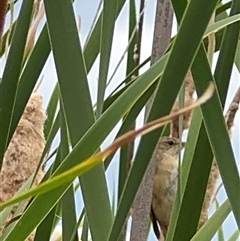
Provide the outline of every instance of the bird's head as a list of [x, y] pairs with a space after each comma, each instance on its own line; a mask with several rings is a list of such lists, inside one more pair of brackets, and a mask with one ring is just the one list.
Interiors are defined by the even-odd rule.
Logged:
[[181, 147], [180, 144], [180, 140], [178, 138], [163, 136], [165, 137], [160, 138], [159, 144], [158, 144], [160, 149], [167, 153], [171, 155], [178, 155], [179, 151], [180, 151], [184, 148], [185, 144], [185, 142], [181, 142]]

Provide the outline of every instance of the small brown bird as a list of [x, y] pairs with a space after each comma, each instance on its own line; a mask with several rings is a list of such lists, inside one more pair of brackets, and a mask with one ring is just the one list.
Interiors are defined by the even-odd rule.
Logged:
[[165, 239], [167, 233], [167, 229], [169, 224], [172, 208], [174, 200], [177, 190], [178, 177], [179, 155], [180, 150], [184, 148], [184, 143], [181, 143], [181, 148], [180, 145], [179, 139], [171, 137], [162, 137], [159, 141], [156, 151], [157, 165], [154, 179], [153, 190], [152, 204], [151, 211], [151, 216], [153, 224], [153, 228], [156, 235], [159, 240], [160, 234], [157, 223], [158, 222], [161, 228], [162, 233]]

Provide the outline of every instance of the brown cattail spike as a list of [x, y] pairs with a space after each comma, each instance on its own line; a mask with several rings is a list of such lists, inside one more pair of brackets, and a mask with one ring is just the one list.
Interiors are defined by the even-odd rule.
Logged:
[[[0, 202], [6, 201], [12, 197], [36, 170], [38, 165], [45, 145], [45, 141], [43, 129], [46, 118], [46, 114], [42, 108], [42, 95], [35, 93], [33, 93], [26, 107], [17, 127], [7, 150], [4, 157], [2, 169], [0, 175]], [[6, 225], [14, 216], [14, 212], [16, 211], [16, 206], [12, 211], [5, 223], [0, 229], [0, 237], [4, 231], [3, 229]], [[37, 185], [40, 181], [44, 175], [44, 171], [40, 169], [36, 177], [34, 184]], [[29, 241], [33, 240], [34, 233], [29, 237]]]

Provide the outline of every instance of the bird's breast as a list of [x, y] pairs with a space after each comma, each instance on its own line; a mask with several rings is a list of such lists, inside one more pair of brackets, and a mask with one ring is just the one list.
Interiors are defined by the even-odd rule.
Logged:
[[173, 158], [170, 156], [165, 156], [157, 167], [155, 176], [154, 180], [153, 195], [152, 207], [157, 220], [158, 220], [160, 224], [161, 226], [161, 222], [164, 225], [168, 225], [175, 196], [177, 191], [178, 173], [178, 158]]

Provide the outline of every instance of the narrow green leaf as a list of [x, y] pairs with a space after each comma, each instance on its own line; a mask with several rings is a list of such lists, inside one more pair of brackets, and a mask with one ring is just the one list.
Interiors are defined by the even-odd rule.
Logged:
[[[134, 75], [133, 70], [134, 70], [136, 66], [135, 67], [134, 54], [134, 48], [137, 41], [137, 33], [136, 33], [132, 36], [134, 29], [135, 30], [137, 24], [136, 15], [136, 4], [134, 0], [130, 0], [129, 7], [129, 24], [128, 37], [128, 41], [130, 41], [132, 37], [132, 41], [130, 43], [127, 54], [127, 63], [126, 76], [129, 76], [129, 78], [124, 82], [129, 83], [127, 82], [131, 81], [131, 77]], [[134, 71], [135, 73], [139, 71]]]
[[87, 216], [84, 217], [82, 232], [81, 239], [83, 241], [88, 241], [89, 240], [88, 236], [89, 226], [87, 218]]
[[57, 84], [54, 89], [48, 104], [46, 112], [47, 114], [47, 120], [45, 121], [44, 132], [44, 136], [47, 137], [49, 136], [50, 131], [52, 128], [53, 127], [57, 109], [59, 97], [59, 87]]
[[[48, 23], [49, 31], [59, 83], [63, 105], [72, 146], [74, 146], [94, 122], [94, 118], [88, 84], [87, 80], [87, 76], [84, 59], [81, 49], [72, 3], [68, 0], [61, 1], [57, 6], [54, 1], [45, 1], [46, 14]], [[86, 210], [93, 239], [98, 240], [101, 236], [101, 239], [106, 239], [112, 222], [110, 203], [107, 190], [107, 186], [105, 177], [103, 164], [100, 161], [97, 167], [80, 179], [84, 202], [86, 204]], [[71, 78], [69, 78], [69, 73], [71, 73]], [[96, 213], [98, 213], [98, 218], [96, 218]], [[98, 189], [98, 193], [94, 190]], [[94, 202], [98, 199], [98, 203]]]
[[[131, 109], [128, 113], [124, 119], [122, 124], [115, 138], [115, 139], [119, 137], [125, 133], [130, 129], [140, 112], [146, 104], [148, 100], [153, 93], [155, 89], [155, 85], [152, 85], [138, 100]], [[124, 177], [123, 180], [121, 180], [121, 176], [119, 174], [118, 189], [119, 195], [121, 190], [121, 185], [124, 185], [126, 179], [125, 174], [126, 173], [123, 173]], [[108, 157], [106, 159], [104, 163], [105, 164], [105, 168], [107, 168], [113, 158], [115, 154], [115, 152]], [[125, 160], [121, 160], [120, 166], [121, 165], [123, 165], [122, 162], [126, 164]]]
[[[77, 223], [76, 218], [76, 211], [74, 195], [75, 195], [73, 184], [72, 184], [63, 196], [61, 201], [62, 211], [62, 240], [64, 241], [68, 241], [70, 240], [75, 227]], [[66, 116], [64, 112], [62, 100], [60, 104], [61, 122], [61, 140], [60, 150], [61, 160], [63, 160], [69, 153], [68, 130], [66, 120]], [[78, 241], [78, 234], [76, 233], [74, 240], [74, 241]]]
[[[223, 98], [224, 91], [218, 97], [218, 92], [216, 91], [213, 96], [211, 100], [205, 105], [201, 107], [203, 115], [204, 122], [212, 150], [217, 162], [226, 192], [230, 201], [235, 218], [238, 225], [240, 228], [240, 209], [238, 197], [240, 196], [240, 189], [235, 189], [240, 183], [239, 175], [236, 164], [230, 141], [228, 133], [226, 129], [225, 120], [224, 121], [222, 106], [220, 100], [220, 96]], [[212, 77], [211, 72], [207, 59], [206, 54], [202, 46], [199, 50], [198, 55], [193, 64], [192, 69], [197, 93], [200, 95], [204, 91]], [[214, 115], [212, 114], [214, 109]]]
[[[3, 224], [6, 220], [12, 209], [14, 205], [12, 205], [6, 208], [2, 211], [0, 213], [0, 226], [1, 228]], [[32, 174], [29, 178], [16, 193], [14, 196], [16, 196], [29, 189], [31, 185], [33, 179], [33, 175]]]
[[[131, 78], [130, 77], [137, 71], [144, 66], [150, 61], [150, 57], [147, 58], [147, 59], [143, 61], [140, 65], [135, 68], [128, 74], [124, 80], [120, 82], [120, 83], [112, 92], [106, 99], [104, 102], [104, 107], [103, 105], [104, 112], [121, 94], [137, 79], [131, 80], [130, 80]], [[123, 84], [127, 82], [127, 84]]]
[[[81, 224], [84, 222], [84, 218], [86, 217], [85, 213], [85, 209], [81, 209], [83, 210], [80, 213], [80, 217], [79, 217], [74, 230], [72, 234], [71, 239], [68, 241], [74, 241], [75, 238], [77, 233], [78, 233], [79, 228], [83, 228], [82, 230], [81, 239], [83, 241], [85, 240], [82, 238], [84, 230], [84, 227], [83, 226], [84, 224]], [[76, 192], [76, 189], [75, 190]]]
[[217, 8], [216, 11], [216, 15], [220, 14], [224, 12], [230, 8], [232, 3], [232, 1], [230, 1], [224, 4], [220, 3]]
[[9, 136], [12, 136], [25, 107], [37, 81], [45, 63], [50, 52], [50, 47], [47, 30], [47, 27], [45, 26], [42, 31], [29, 58], [20, 76], [16, 99], [14, 109], [12, 115], [12, 120], [9, 132]]
[[[229, 84], [229, 82], [232, 71], [233, 64], [236, 52], [236, 48], [238, 43], [238, 41], [240, 34], [240, 22], [237, 22], [232, 24], [226, 28], [222, 42], [218, 59], [215, 71], [214, 76], [218, 85], [218, 89], [220, 96], [222, 105], [225, 101]], [[240, 1], [238, 0], [233, 0], [232, 3], [230, 14], [231, 15], [239, 14], [240, 12]]]
[[1, 94], [0, 103], [0, 124], [1, 128], [0, 143], [0, 171], [2, 165], [3, 157], [12, 135], [9, 135], [9, 128], [11, 121], [12, 110], [14, 105], [15, 97], [16, 92], [20, 73], [22, 66], [22, 61], [29, 27], [30, 23], [32, 10], [33, 6], [33, 0], [23, 1], [22, 4], [14, 34], [6, 63], [4, 70], [0, 87], [0, 96]]
[[239, 240], [240, 233], [239, 230], [236, 230], [228, 240], [229, 241], [235, 241]]
[[[132, 142], [125, 146], [121, 147], [120, 152], [119, 166], [118, 185], [118, 199], [119, 201], [127, 176], [127, 174], [130, 168], [131, 154], [132, 153], [133, 153], [134, 142]], [[136, 19], [136, 10], [135, 1], [131, 0], [129, 4], [129, 25], [128, 40], [129, 42], [131, 38], [134, 30], [135, 30], [137, 22]], [[127, 58], [127, 63], [126, 76], [128, 76], [135, 67], [135, 62], [133, 57], [134, 55], [134, 48], [137, 40], [135, 32], [133, 39], [130, 44], [128, 49]], [[123, 119], [123, 124], [120, 129], [117, 135], [118, 136], [130, 130], [130, 128], [134, 128], [134, 119], [131, 124], [126, 127], [126, 124], [130, 116], [129, 114], [133, 112], [137, 103], [131, 108], [131, 109], [126, 118]], [[130, 82], [133, 75], [128, 78], [126, 78], [126, 84]], [[147, 91], [139, 100], [140, 103], [140, 99], [143, 99], [149, 91]], [[138, 110], [137, 113], [138, 114], [143, 107], [142, 105]], [[136, 114], [135, 117], [135, 121], [137, 117], [138, 116]], [[135, 75], [139, 72], [137, 71], [136, 70]], [[148, 98], [151, 96], [147, 97]]]
[[57, 210], [58, 205], [56, 205], [47, 216], [44, 220], [43, 219], [40, 225], [37, 229], [34, 239], [34, 241], [49, 241], [54, 227], [54, 221]]
[[[75, 203], [74, 196], [73, 185], [71, 185], [67, 192], [64, 195], [62, 199], [62, 231], [63, 241], [68, 241], [70, 240], [75, 228], [76, 224], [77, 224], [76, 220], [76, 216]], [[73, 241], [78, 241], [78, 234], [76, 231]]]
[[[47, 158], [46, 162], [50, 159], [53, 154], [49, 156], [48, 156], [48, 152], [49, 152], [54, 139], [56, 136], [59, 129], [60, 123], [59, 125], [60, 120], [59, 120], [60, 118], [59, 113], [58, 113], [51, 129], [46, 139], [47, 139], [46, 142], [41, 158], [38, 165], [37, 170], [39, 170], [39, 169], [45, 160], [46, 154], [48, 157], [48, 160]], [[44, 178], [45, 181], [49, 175], [45, 175]], [[45, 162], [44, 165], [46, 164]]]
[[214, 33], [228, 26], [240, 21], [240, 14], [235, 14], [235, 15], [228, 17], [222, 20], [218, 21], [213, 24], [212, 24], [208, 27], [206, 32], [205, 33], [204, 37], [205, 37], [210, 34], [213, 33]]
[[[87, 41], [86, 46], [84, 49], [84, 53], [86, 65], [86, 69], [88, 73], [89, 72], [100, 50], [100, 44], [99, 40], [101, 37], [101, 23], [103, 15], [101, 13], [95, 26], [88, 42]], [[120, 12], [121, 11], [126, 0], [118, 0], [117, 5], [115, 16], [115, 20], [116, 20]]]
[[229, 202], [227, 199], [213, 215], [203, 226], [194, 236], [191, 240], [191, 241], [195, 241], [210, 240], [212, 239], [214, 235], [227, 217], [231, 211], [231, 207]]
[[116, 9], [117, 5], [117, 1], [108, 0], [104, 0], [103, 7], [102, 28], [101, 34], [101, 38], [100, 55], [99, 78], [98, 79], [98, 89], [97, 100], [96, 115], [97, 119], [101, 115], [103, 107], [104, 95], [105, 95], [106, 85], [109, 67], [111, 50], [112, 46], [113, 35], [115, 22]]
[[[225, 241], [224, 234], [224, 232], [223, 225], [221, 225], [218, 230], [218, 235], [217, 233], [218, 239], [218, 241]], [[218, 203], [217, 198], [215, 201], [217, 209], [218, 210], [220, 206], [219, 201]]]
[[237, 68], [239, 73], [240, 73], [240, 56], [239, 58], [240, 54], [240, 40], [238, 40], [237, 49], [236, 48], [235, 62]]

